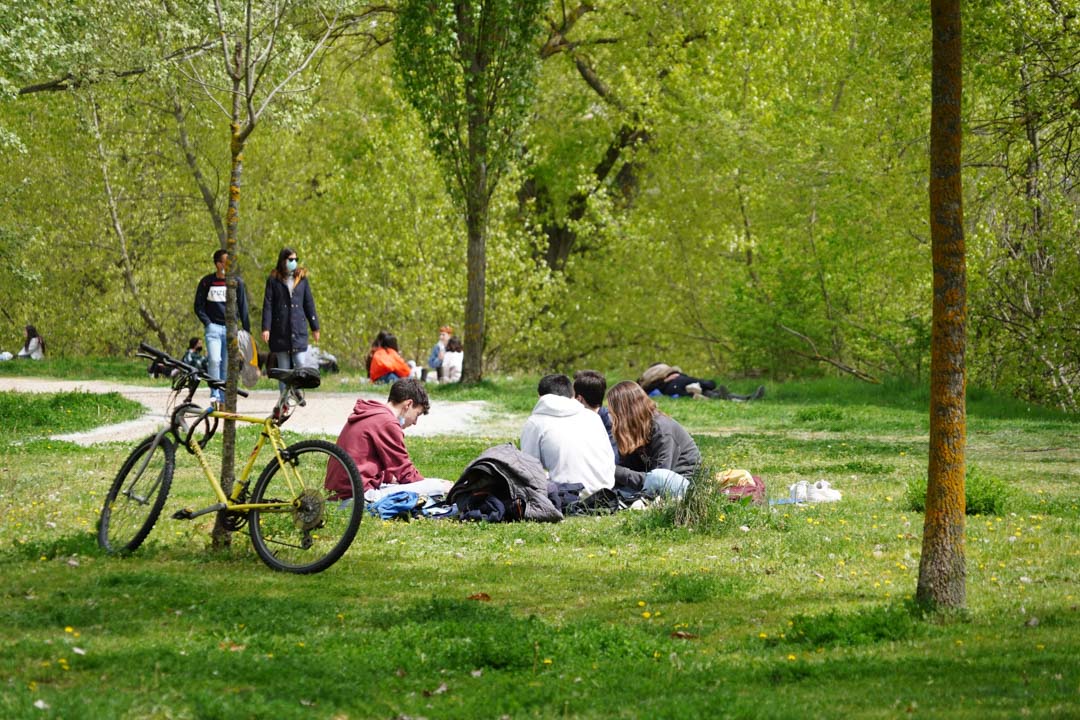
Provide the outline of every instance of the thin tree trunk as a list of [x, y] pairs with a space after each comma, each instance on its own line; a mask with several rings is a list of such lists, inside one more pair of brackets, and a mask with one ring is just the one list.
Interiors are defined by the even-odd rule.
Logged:
[[944, 609], [958, 609], [966, 606], [965, 509], [964, 483], [966, 442], [965, 369], [966, 331], [966, 264], [963, 226], [961, 160], [962, 135], [961, 116], [962, 66], [961, 0], [931, 0], [933, 42], [930, 195], [930, 217], [933, 264], [933, 299], [931, 352], [930, 447], [924, 532], [916, 598], [921, 605]]
[[173, 97], [173, 115], [177, 124], [178, 136], [178, 141], [185, 157], [185, 161], [189, 168], [199, 190], [204, 203], [210, 215], [220, 246], [224, 248], [227, 242], [227, 236], [226, 229], [217, 205], [217, 201], [200, 167], [186, 130], [186, 121], [180, 101], [174, 90]]
[[99, 114], [96, 101], [91, 97], [91, 107], [95, 138], [100, 162], [103, 181], [112, 227], [118, 242], [118, 248], [126, 287], [137, 305], [138, 311], [147, 327], [156, 334], [163, 348], [167, 349], [172, 346], [172, 341], [150, 308], [145, 302], [136, 280], [125, 233], [120, 217], [118, 204], [112, 186], [108, 169], [108, 161], [101, 135]]

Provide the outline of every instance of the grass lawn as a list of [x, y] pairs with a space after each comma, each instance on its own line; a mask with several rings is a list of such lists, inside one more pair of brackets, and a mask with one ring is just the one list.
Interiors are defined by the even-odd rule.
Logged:
[[[917, 577], [923, 516], [909, 508], [908, 489], [926, 476], [928, 415], [925, 389], [826, 380], [770, 386], [765, 401], [748, 404], [664, 400], [661, 407], [693, 431], [711, 468], [743, 467], [765, 478], [772, 498], [784, 497], [795, 480], [826, 478], [845, 495], [837, 505], [717, 508], [694, 527], [674, 527], [663, 510], [570, 520], [557, 524], [463, 525], [447, 521], [381, 522], [366, 516], [352, 549], [330, 571], [307, 577], [274, 574], [257, 559], [245, 534], [236, 535], [231, 553], [214, 555], [207, 549], [210, 516], [183, 523], [167, 516], [209, 496], [192, 457], [180, 450], [173, 491], [149, 542], [130, 558], [104, 557], [92, 536], [99, 506], [131, 443], [82, 448], [47, 436], [138, 414], [117, 396], [29, 396], [0, 393], [0, 619], [0, 718], [559, 718], [866, 717], [999, 718], [1080, 716], [1080, 419], [971, 391], [968, 463], [1001, 496], [998, 514], [967, 517], [968, 613], [950, 623], [927, 622], [907, 610]], [[453, 479], [484, 447], [517, 438], [409, 438], [410, 451], [422, 473]], [[527, 412], [535, 399], [534, 378], [503, 386], [434, 388], [440, 399], [486, 399], [504, 410]], [[241, 448], [255, 440], [242, 432]]]

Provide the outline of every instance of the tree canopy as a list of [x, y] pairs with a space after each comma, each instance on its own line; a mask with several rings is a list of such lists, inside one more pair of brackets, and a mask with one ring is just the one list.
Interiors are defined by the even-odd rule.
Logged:
[[[587, 365], [630, 375], [660, 359], [700, 375], [856, 372], [861, 376], [926, 378], [929, 361], [931, 264], [927, 179], [930, 107], [929, 3], [815, 3], [774, 0], [666, 3], [633, 1], [536, 5], [538, 30], [513, 35], [522, 69], [494, 126], [507, 130], [490, 167], [502, 170], [501, 182], [487, 184], [483, 344], [485, 371], [571, 369]], [[141, 339], [166, 337], [175, 349], [198, 330], [188, 296], [220, 236], [209, 207], [226, 216], [229, 159], [209, 103], [191, 95], [177, 74], [202, 66], [218, 39], [178, 21], [161, 22], [159, 7], [205, 13], [206, 3], [137, 3], [122, 11], [104, 3], [51, 6], [19, 0], [0, 9], [0, 241], [10, 279], [0, 290], [0, 345], [17, 343], [22, 323], [34, 322], [58, 354], [126, 354]], [[439, 325], [467, 322], [469, 236], [445, 148], [464, 99], [461, 70], [435, 64], [437, 43], [463, 39], [433, 24], [466, 3], [320, 3], [341, 18], [331, 46], [246, 144], [241, 270], [257, 307], [263, 279], [283, 243], [296, 247], [308, 267], [324, 321], [323, 345], [341, 359], [359, 361], [379, 328], [395, 330], [407, 355], [421, 360]], [[1080, 370], [1075, 318], [1080, 279], [1074, 173], [1076, 0], [1029, 5], [997, 0], [966, 9], [964, 217], [969, 259], [969, 381], [1009, 388], [1027, 398], [1075, 409]], [[296, 48], [320, 38], [317, 7], [295, 5]], [[123, 248], [116, 237], [113, 209], [125, 230]], [[431, 12], [410, 27], [410, 10]]]

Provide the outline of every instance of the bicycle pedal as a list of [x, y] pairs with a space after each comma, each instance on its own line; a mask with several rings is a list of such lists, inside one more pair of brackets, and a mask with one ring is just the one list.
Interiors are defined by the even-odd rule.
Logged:
[[189, 508], [185, 508], [175, 512], [172, 516], [173, 519], [180, 520], [191, 520], [194, 516], [194, 512]]

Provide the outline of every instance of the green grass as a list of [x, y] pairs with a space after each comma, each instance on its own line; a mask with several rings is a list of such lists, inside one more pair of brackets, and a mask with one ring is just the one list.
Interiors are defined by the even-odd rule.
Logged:
[[[191, 457], [181, 450], [175, 488], [148, 543], [130, 558], [102, 556], [91, 534], [107, 485], [130, 447], [122, 444], [83, 448], [49, 439], [28, 421], [11, 431], [0, 462], [0, 681], [0, 717], [321, 718], [473, 718], [932, 717], [957, 718], [1074, 717], [1080, 714], [1080, 513], [1077, 499], [1078, 419], [983, 394], [970, 403], [968, 463], [1010, 489], [1003, 513], [966, 519], [968, 611], [951, 623], [927, 621], [908, 609], [918, 573], [922, 518], [904, 504], [908, 483], [926, 473], [927, 411], [919, 388], [822, 381], [769, 386], [766, 401], [748, 404], [661, 400], [661, 407], [692, 429], [711, 468], [744, 467], [765, 478], [771, 497], [783, 497], [794, 480], [827, 478], [845, 497], [834, 505], [762, 508], [702, 504], [705, 517], [677, 527], [664, 509], [568, 520], [560, 524], [464, 525], [446, 521], [380, 522], [366, 517], [352, 550], [329, 571], [309, 578], [276, 574], [261, 565], [243, 534], [224, 555], [208, 551], [209, 517], [187, 523], [166, 518], [174, 510], [208, 494]], [[409, 438], [409, 448], [423, 473], [452, 479], [488, 444], [517, 438]], [[535, 398], [535, 378], [473, 389], [450, 385], [432, 389], [445, 399], [485, 399], [510, 412], [527, 412]], [[244, 430], [239, 445], [249, 447], [255, 436]]]

